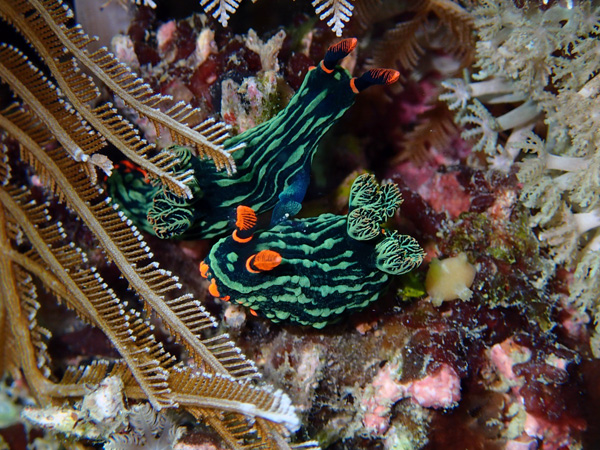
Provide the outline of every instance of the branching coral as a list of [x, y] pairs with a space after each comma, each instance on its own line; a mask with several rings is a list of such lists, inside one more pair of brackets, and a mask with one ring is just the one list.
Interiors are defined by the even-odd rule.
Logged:
[[[472, 57], [473, 41], [472, 33], [473, 19], [469, 12], [460, 6], [457, 2], [449, 0], [427, 0], [411, 6], [410, 10], [412, 15], [409, 20], [398, 23], [395, 27], [386, 32], [374, 55], [374, 61], [376, 65], [390, 66], [397, 61], [404, 71], [409, 71], [416, 67], [426, 47], [436, 47], [444, 38], [444, 49], [453, 54], [465, 65], [469, 63]], [[385, 2], [379, 5], [380, 10], [388, 7]]]
[[[350, 20], [354, 8], [352, 0], [313, 0], [311, 5], [315, 8], [315, 12], [321, 20], [327, 20], [327, 24], [337, 36], [341, 36], [345, 25]], [[227, 26], [230, 17], [235, 13], [239, 6], [241, 0], [200, 0], [200, 4], [204, 9], [206, 13], [210, 14], [221, 23], [222, 26]], [[151, 0], [132, 0], [139, 4], [143, 4], [155, 8], [157, 4]]]

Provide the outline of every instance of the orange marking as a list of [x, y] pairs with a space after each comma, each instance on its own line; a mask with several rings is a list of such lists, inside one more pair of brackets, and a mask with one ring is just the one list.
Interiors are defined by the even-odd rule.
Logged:
[[246, 270], [251, 273], [260, 273], [260, 271], [258, 270], [253, 269], [252, 266], [253, 260], [254, 260], [256, 255], [253, 255], [249, 257], [246, 262]]
[[235, 229], [232, 234], [232, 238], [237, 242], [242, 243], [246, 243], [250, 241], [253, 237], [253, 235], [251, 235], [247, 238], [242, 238], [238, 236], [237, 231], [239, 230]]
[[237, 218], [236, 223], [236, 227], [241, 230], [248, 230], [256, 225], [257, 219], [255, 211], [251, 208], [246, 206], [241, 205], [237, 207], [236, 212]]
[[316, 67], [317, 66], [309, 66], [308, 71], [314, 70]]
[[355, 49], [358, 42], [357, 38], [347, 38], [335, 44], [331, 45], [328, 49], [328, 51], [336, 52], [341, 51], [347, 54], [351, 53]]
[[200, 273], [203, 278], [207, 278], [207, 273], [209, 269], [209, 265], [202, 261], [199, 265], [199, 267]]
[[137, 169], [136, 168], [136, 166], [131, 162], [126, 160], [122, 160], [124, 161], [121, 161], [121, 165], [125, 166], [129, 171]]
[[282, 258], [280, 254], [274, 251], [266, 249], [268, 250], [263, 250], [249, 257], [246, 262], [246, 268], [248, 272], [254, 273], [258, 273], [264, 271], [268, 271], [273, 269], [279, 265], [282, 261]]
[[261, 271], [268, 271], [273, 269], [279, 265], [282, 261], [281, 255], [277, 252], [266, 249], [268, 250], [263, 250], [257, 253], [253, 262], [255, 268]]
[[387, 85], [394, 83], [400, 78], [400, 74], [398, 71], [391, 69], [372, 69], [371, 72], [373, 79], [380, 79]]
[[217, 287], [215, 279], [213, 278], [211, 281], [209, 288], [209, 293], [213, 296], [217, 298], [221, 297]]
[[115, 168], [119, 168], [121, 166], [125, 167], [124, 171], [125, 173], [129, 173], [133, 171], [137, 171], [141, 173], [144, 177], [146, 184], [150, 181], [148, 176], [148, 172], [130, 161], [126, 160], [122, 160], [119, 164], [115, 165]]
[[352, 77], [350, 81], [350, 87], [352, 91], [356, 94], [360, 93], [358, 92], [360, 91], [356, 88], [355, 83], [356, 77]]
[[222, 300], [226, 302], [228, 302], [230, 300], [230, 296], [224, 296], [226, 297], [221, 297], [221, 301]]
[[321, 61], [319, 65], [320, 67], [324, 72], [329, 74], [333, 72], [335, 70], [333, 69], [329, 69], [325, 66], [323, 61]]
[[258, 316], [258, 314], [255, 310], [251, 309], [249, 309], [250, 313], [254, 316]]

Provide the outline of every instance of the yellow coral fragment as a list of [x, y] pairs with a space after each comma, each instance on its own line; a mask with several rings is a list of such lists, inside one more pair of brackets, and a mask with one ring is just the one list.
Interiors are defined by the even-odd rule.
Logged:
[[474, 280], [476, 272], [476, 268], [468, 262], [465, 252], [458, 254], [460, 255], [442, 260], [434, 259], [431, 263], [426, 278], [425, 284], [426, 290], [435, 306], [440, 306], [443, 301], [453, 300], [459, 298], [462, 300], [469, 300], [472, 294], [470, 288]]

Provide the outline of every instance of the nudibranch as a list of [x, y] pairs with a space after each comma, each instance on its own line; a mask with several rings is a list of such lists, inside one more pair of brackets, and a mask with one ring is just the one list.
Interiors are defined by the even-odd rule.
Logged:
[[256, 231], [256, 216], [251, 208], [240, 206], [237, 210], [236, 228], [230, 236], [221, 239], [213, 246], [206, 260], [200, 263], [200, 274], [210, 281], [209, 292], [220, 299], [238, 303], [275, 322], [284, 321], [321, 328], [339, 319], [343, 313], [360, 310], [377, 299], [393, 275], [403, 274], [418, 266], [423, 260], [424, 252], [413, 237], [384, 229], [381, 224], [394, 214], [402, 200], [397, 186], [391, 182], [378, 185], [373, 175], [361, 175], [353, 183], [350, 194], [348, 215], [323, 214], [317, 217], [285, 220], [264, 231]]
[[309, 181], [312, 160], [322, 136], [332, 127], [353, 104], [358, 93], [372, 85], [394, 83], [399, 77], [399, 72], [389, 69], [371, 69], [359, 77], [352, 77], [347, 70], [337, 64], [356, 47], [357, 40], [351, 37], [329, 47], [323, 60], [308, 72], [301, 86], [284, 109], [271, 119], [224, 142], [224, 149], [233, 149], [244, 143], [244, 147], [232, 153], [238, 170], [231, 176], [213, 170], [210, 162], [191, 156], [190, 150], [180, 147], [172, 148], [183, 161], [174, 169], [181, 171], [194, 170], [193, 190], [194, 196], [192, 200], [178, 198], [159, 186], [140, 186], [141, 174], [131, 171], [124, 174], [118, 171], [108, 183], [111, 196], [137, 224], [163, 238], [179, 238], [184, 239], [209, 238], [224, 234], [231, 230], [233, 216], [238, 205], [246, 205], [259, 214], [273, 209], [271, 224], [275, 224], [299, 212]]

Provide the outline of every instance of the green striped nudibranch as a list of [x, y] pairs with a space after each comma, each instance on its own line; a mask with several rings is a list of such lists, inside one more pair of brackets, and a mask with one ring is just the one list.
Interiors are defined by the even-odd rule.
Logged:
[[325, 214], [312, 218], [285, 220], [265, 231], [255, 232], [256, 217], [251, 209], [243, 206], [238, 208], [236, 226], [231, 236], [223, 238], [214, 245], [206, 260], [200, 264], [200, 274], [210, 281], [209, 291], [213, 296], [249, 307], [254, 314], [259, 314], [275, 322], [284, 321], [321, 328], [339, 319], [342, 314], [361, 309], [377, 299], [390, 280], [390, 276], [406, 273], [422, 263], [424, 252], [414, 238], [381, 228], [381, 224], [395, 213], [402, 200], [396, 184], [388, 183], [379, 186], [372, 175], [360, 175], [352, 185], [347, 216]]
[[284, 109], [268, 121], [224, 142], [225, 150], [246, 145], [232, 153], [238, 170], [231, 176], [212, 170], [210, 162], [192, 156], [189, 149], [181, 147], [171, 148], [182, 160], [176, 171], [183, 172], [193, 169], [195, 175], [191, 185], [194, 196], [191, 200], [178, 198], [162, 187], [144, 183], [143, 174], [137, 171], [116, 171], [108, 180], [110, 194], [132, 220], [142, 228], [164, 238], [176, 237], [185, 239], [208, 238], [225, 234], [231, 229], [231, 219], [238, 205], [247, 205], [259, 214], [273, 209], [271, 221], [273, 225], [296, 214], [300, 209], [309, 181], [312, 160], [322, 136], [335, 124], [354, 102], [357, 93], [374, 84], [387, 84], [395, 82], [399, 76], [398, 71], [387, 69], [371, 69], [356, 79], [337, 64], [355, 48], [357, 41], [353, 37], [332, 45], [319, 65], [308, 72], [301, 86]]

